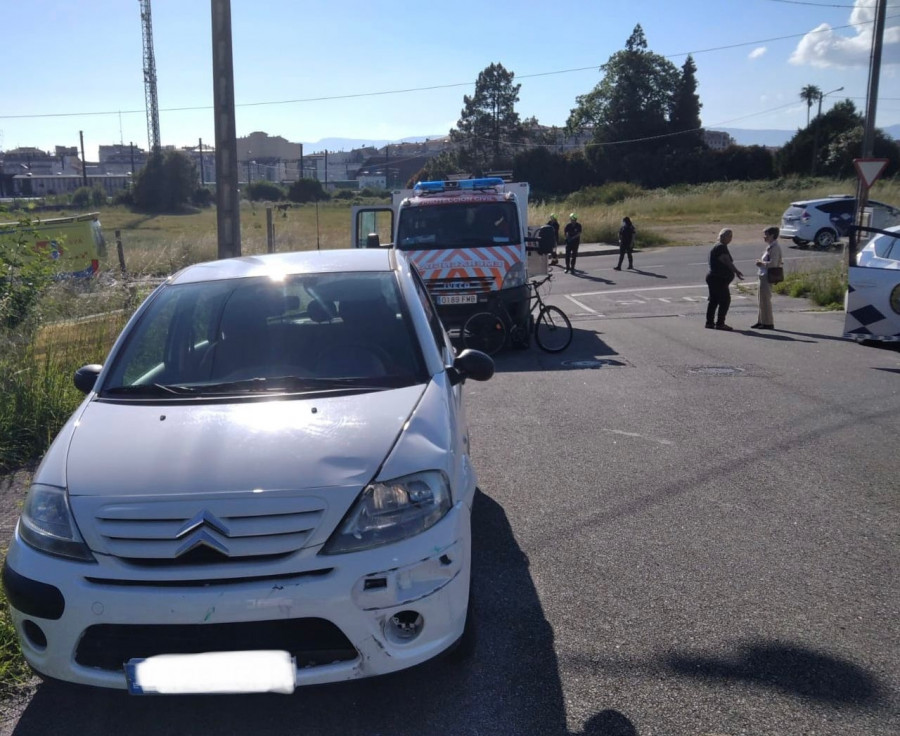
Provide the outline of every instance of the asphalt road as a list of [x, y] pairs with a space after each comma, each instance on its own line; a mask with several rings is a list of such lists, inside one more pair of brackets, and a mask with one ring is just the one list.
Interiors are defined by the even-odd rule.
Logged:
[[[572, 314], [577, 336], [567, 352], [554, 356], [533, 349], [500, 354], [492, 381], [467, 384], [473, 451], [481, 482], [473, 520], [477, 642], [468, 659], [436, 661], [394, 677], [297, 691], [293, 696], [134, 698], [120, 693], [44, 684], [1, 731], [5, 734], [301, 734], [305, 736], [560, 735], [897, 734], [900, 730], [900, 612], [896, 441], [900, 414], [900, 353], [842, 340], [843, 314], [813, 312], [805, 301], [775, 297], [776, 331], [751, 332], [756, 313], [752, 290], [735, 299], [729, 319], [736, 332], [705, 330], [704, 247], [639, 253], [635, 273], [612, 271], [613, 256], [584, 257], [582, 274], [557, 276], [549, 300]], [[758, 247], [732, 248], [751, 284]], [[787, 250], [787, 258], [833, 258]]]

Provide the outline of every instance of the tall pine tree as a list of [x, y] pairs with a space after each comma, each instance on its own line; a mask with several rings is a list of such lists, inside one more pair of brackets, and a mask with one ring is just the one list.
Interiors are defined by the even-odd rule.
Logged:
[[515, 109], [521, 85], [513, 83], [514, 74], [508, 71], [499, 63], [492, 63], [479, 74], [473, 96], [464, 95], [464, 106], [456, 128], [451, 131], [451, 139], [461, 144], [460, 158], [462, 163], [477, 170], [486, 168], [501, 169], [511, 168], [516, 143], [522, 139], [522, 125]]
[[673, 94], [670, 128], [673, 133], [684, 133], [673, 138], [671, 142], [673, 147], [691, 149], [703, 146], [703, 134], [700, 113], [701, 104], [697, 93], [696, 68], [692, 56], [688, 55], [681, 69], [681, 76]]

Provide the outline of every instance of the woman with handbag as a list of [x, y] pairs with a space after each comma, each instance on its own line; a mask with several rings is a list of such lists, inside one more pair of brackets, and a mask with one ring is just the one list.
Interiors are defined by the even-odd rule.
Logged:
[[774, 319], [772, 307], [772, 294], [771, 285], [783, 281], [783, 260], [782, 253], [778, 240], [780, 233], [779, 227], [773, 226], [765, 229], [763, 236], [767, 245], [766, 250], [759, 260], [757, 260], [759, 286], [758, 291], [758, 318], [756, 324], [752, 325], [751, 329], [774, 329]]

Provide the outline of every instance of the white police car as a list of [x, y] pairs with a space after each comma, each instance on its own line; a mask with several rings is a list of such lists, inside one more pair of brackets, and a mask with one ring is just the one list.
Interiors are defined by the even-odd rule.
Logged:
[[461, 639], [467, 619], [470, 566], [470, 513], [476, 486], [462, 396], [464, 379], [486, 380], [494, 373], [492, 360], [473, 350], [456, 356], [421, 281], [402, 253], [394, 250], [347, 250], [240, 258], [195, 265], [171, 277], [142, 304], [120, 335], [104, 366], [85, 366], [75, 376], [86, 396], [46, 454], [33, 479], [2, 574], [23, 653], [35, 670], [55, 679], [140, 692], [290, 692], [295, 686], [352, 679], [400, 670], [434, 657]]

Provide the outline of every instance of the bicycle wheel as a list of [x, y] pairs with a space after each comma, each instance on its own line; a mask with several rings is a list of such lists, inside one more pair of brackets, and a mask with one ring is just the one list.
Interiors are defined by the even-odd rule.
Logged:
[[554, 306], [544, 306], [539, 313], [535, 327], [535, 341], [540, 348], [551, 353], [559, 352], [567, 348], [573, 339], [573, 329], [569, 319], [562, 310]]
[[467, 319], [462, 330], [462, 340], [464, 347], [481, 351], [492, 356], [504, 346], [507, 336], [507, 330], [502, 320], [495, 314], [488, 312], [480, 312], [474, 314]]

